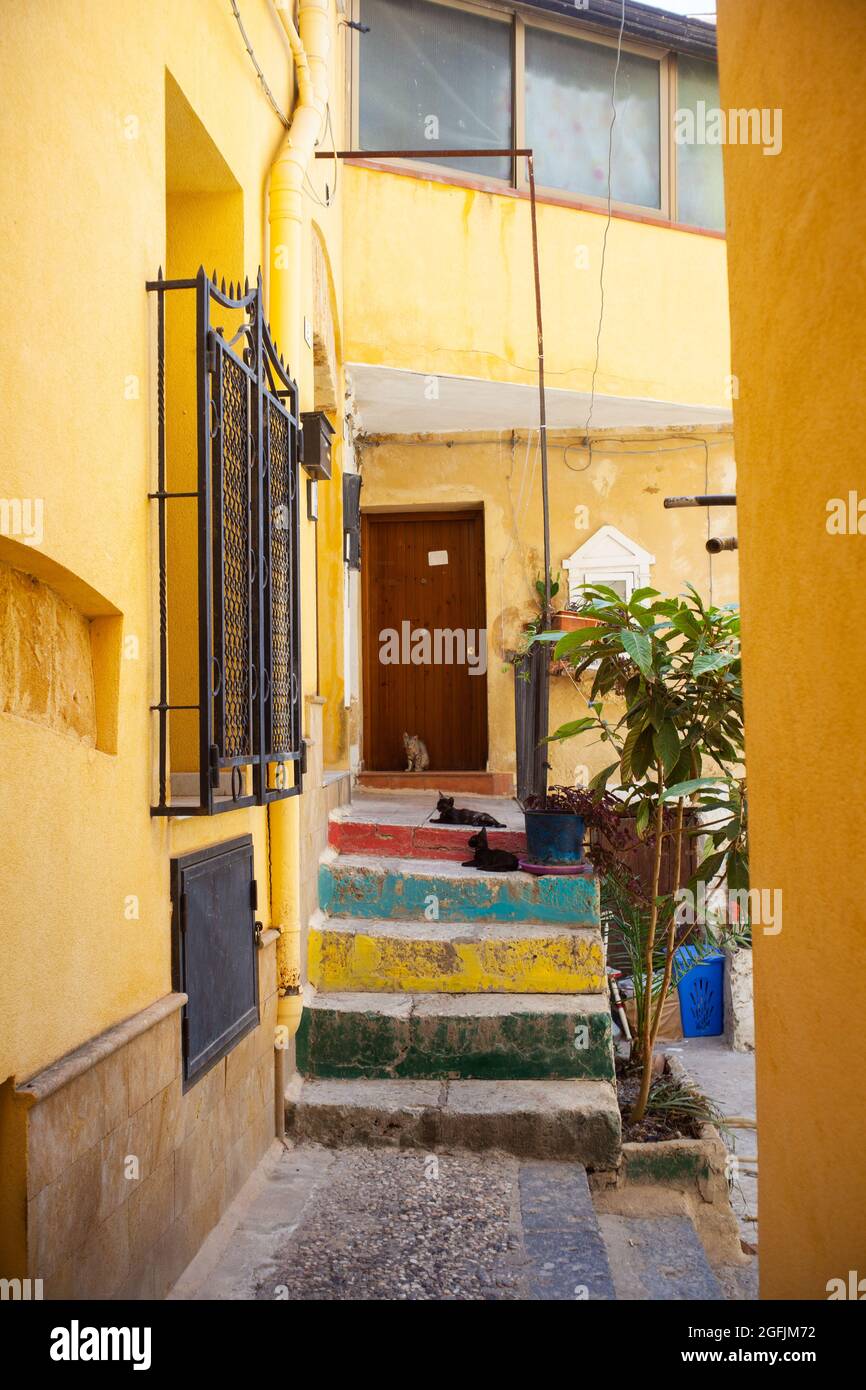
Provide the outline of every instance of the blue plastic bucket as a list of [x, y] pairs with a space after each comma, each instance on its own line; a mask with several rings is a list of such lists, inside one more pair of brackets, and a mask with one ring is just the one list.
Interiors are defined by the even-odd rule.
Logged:
[[583, 843], [585, 826], [583, 818], [571, 813], [557, 813], [525, 811], [527, 850], [526, 859], [531, 863], [574, 865], [583, 863]]
[[724, 988], [724, 954], [719, 952], [704, 956], [698, 964], [688, 966], [699, 954], [695, 946], [687, 945], [678, 949], [675, 954], [677, 981], [683, 1032], [685, 1037], [717, 1036], [722, 1034], [724, 1026], [723, 992]]

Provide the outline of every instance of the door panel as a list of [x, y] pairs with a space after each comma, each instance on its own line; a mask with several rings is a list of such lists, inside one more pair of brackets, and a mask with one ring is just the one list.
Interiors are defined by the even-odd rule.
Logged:
[[[402, 732], [420, 735], [428, 748], [431, 770], [485, 770], [487, 754], [487, 673], [470, 675], [470, 660], [417, 664], [401, 659], [412, 652], [411, 635], [425, 629], [431, 636], [431, 656], [435, 656], [435, 633], [461, 632], [479, 656], [481, 631], [485, 626], [484, 539], [482, 511], [462, 512], [363, 514], [364, 764], [369, 771], [398, 771], [406, 768]], [[396, 664], [382, 660], [384, 633], [398, 634], [401, 660]], [[449, 642], [442, 638], [439, 657], [448, 655]], [[451, 655], [460, 656], [459, 638]]]

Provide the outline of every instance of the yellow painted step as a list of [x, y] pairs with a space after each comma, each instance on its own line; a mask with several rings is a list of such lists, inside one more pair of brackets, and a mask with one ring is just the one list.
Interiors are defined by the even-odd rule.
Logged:
[[318, 990], [330, 992], [481, 993], [602, 994], [606, 988], [602, 940], [597, 929], [524, 924], [442, 923], [392, 920], [381, 922], [365, 919], [332, 919], [317, 911], [311, 920], [308, 938], [308, 979]]

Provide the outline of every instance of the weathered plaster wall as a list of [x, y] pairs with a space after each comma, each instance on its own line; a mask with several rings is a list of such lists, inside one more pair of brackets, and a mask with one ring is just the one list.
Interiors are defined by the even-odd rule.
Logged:
[[31, 576], [0, 562], [0, 712], [38, 723], [93, 746], [97, 736], [96, 703], [91, 648], [90, 625], [85, 617], [54, 591]]
[[[406, 368], [427, 374], [448, 374], [533, 384], [536, 378], [537, 348], [528, 200], [352, 166], [346, 169], [345, 360]], [[605, 318], [596, 388], [599, 393], [722, 406], [728, 405], [729, 345], [723, 239], [614, 217], [608, 234], [605, 279]], [[603, 215], [543, 203], [537, 208], [548, 386], [586, 391], [590, 386], [595, 357], [602, 241], [606, 219]]]
[[733, 362], [741, 387], [734, 418], [737, 455], [752, 886], [783, 891], [784, 927], [776, 936], [754, 933], [761, 1289], [763, 1298], [826, 1298], [828, 1280], [864, 1272], [866, 1225], [863, 1178], [866, 1143], [866, 1035], [861, 1027], [843, 1028], [829, 1002], [844, 998], [848, 1018], [863, 1016], [866, 969], [863, 893], [866, 853], [860, 808], [866, 771], [863, 719], [866, 601], [866, 536], [827, 534], [828, 500], [863, 491], [861, 402], [866, 344], [862, 230], [866, 213], [866, 156], [857, 103], [843, 97], [861, 91], [866, 63], [866, 7], [846, 0], [719, 1], [721, 105], [782, 109], [783, 152], [768, 159], [754, 146], [725, 148]]
[[[519, 644], [522, 626], [537, 610], [533, 585], [543, 571], [540, 482], [537, 434], [503, 432], [501, 436], [459, 436], [451, 442], [436, 438], [369, 441], [362, 454], [364, 508], [458, 507], [480, 502], [484, 505], [487, 591], [489, 762], [492, 771], [510, 772], [515, 769], [514, 674], [504, 657]], [[718, 604], [735, 601], [737, 594], [737, 556], [728, 552], [711, 560], [705, 551], [706, 512], [663, 509], [664, 495], [735, 490], [731, 436], [704, 432], [708, 450], [696, 439], [637, 432], [620, 442], [595, 440], [591, 465], [578, 435], [551, 434], [549, 456], [552, 565], [554, 569], [602, 525], [613, 524], [657, 557], [650, 582], [663, 593], [680, 592], [689, 580], [708, 598], [711, 572], [713, 597]], [[586, 765], [590, 775], [611, 761], [602, 745], [585, 739], [551, 746], [551, 782], [575, 782], [577, 766]], [[551, 684], [551, 729], [584, 713], [586, 705], [567, 677], [554, 677]], [[736, 528], [730, 509], [716, 509], [713, 515], [713, 534], [731, 534]], [[563, 571], [560, 598], [567, 596], [567, 577]]]

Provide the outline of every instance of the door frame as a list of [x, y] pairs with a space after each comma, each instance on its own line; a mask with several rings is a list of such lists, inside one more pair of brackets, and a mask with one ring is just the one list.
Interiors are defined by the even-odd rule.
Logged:
[[[370, 557], [370, 518], [385, 517], [390, 519], [401, 517], [414, 521], [431, 521], [447, 519], [473, 521], [479, 525], [480, 535], [482, 586], [482, 605], [485, 631], [487, 626], [486, 520], [484, 502], [474, 505], [470, 503], [458, 503], [436, 507], [422, 504], [417, 506], [387, 505], [361, 508], [361, 555]], [[361, 730], [361, 770], [367, 772], [380, 771], [369, 766], [368, 742], [370, 685], [367, 676], [367, 635], [370, 629], [370, 567], [362, 561], [360, 607], [360, 664], [362, 721]], [[486, 771], [489, 764], [490, 729], [489, 720], [489, 635], [488, 631], [488, 671], [481, 677], [483, 681], [485, 712], [482, 760], [483, 766], [479, 771]]]

